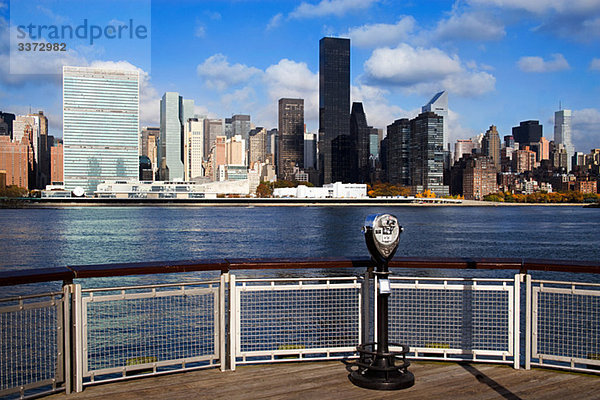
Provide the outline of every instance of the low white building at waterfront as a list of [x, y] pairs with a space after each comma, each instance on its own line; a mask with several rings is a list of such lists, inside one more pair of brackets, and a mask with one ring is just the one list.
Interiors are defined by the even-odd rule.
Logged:
[[330, 184], [327, 184], [322, 187], [309, 187], [304, 185], [300, 185], [295, 188], [276, 188], [273, 193], [274, 197], [285, 198], [305, 198], [309, 199], [324, 198], [343, 198], [347, 199], [354, 198], [367, 198], [367, 184], [344, 184], [340, 182]]
[[122, 181], [118, 180], [106, 181], [98, 185], [97, 189], [94, 193], [95, 197], [102, 198], [114, 198], [161, 199], [186, 199], [217, 198], [217, 195], [234, 195], [245, 196], [250, 193], [250, 187], [248, 179], [243, 180], [201, 183], [181, 181]]

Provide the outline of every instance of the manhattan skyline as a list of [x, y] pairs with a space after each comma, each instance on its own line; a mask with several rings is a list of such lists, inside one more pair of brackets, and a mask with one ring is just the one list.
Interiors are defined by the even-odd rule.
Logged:
[[[511, 134], [511, 128], [526, 120], [541, 120], [546, 138], [553, 139], [553, 118], [560, 105], [572, 111], [572, 137], [576, 150], [586, 152], [600, 143], [600, 108], [597, 101], [600, 94], [600, 1], [572, 1], [566, 6], [554, 1], [535, 1], [522, 5], [515, 1], [477, 0], [456, 3], [441, 1], [426, 4], [383, 1], [325, 0], [300, 2], [246, 1], [208, 1], [173, 4], [163, 1], [151, 1], [151, 63], [125, 51], [128, 44], [124, 41], [74, 48], [64, 60], [65, 65], [75, 65], [140, 69], [140, 126], [159, 126], [159, 99], [166, 91], [176, 91], [185, 98], [195, 100], [195, 113], [222, 118], [237, 114], [251, 114], [254, 124], [268, 128], [277, 127], [277, 99], [284, 97], [304, 99], [307, 130], [318, 131], [318, 42], [324, 36], [351, 38], [351, 102], [362, 101], [369, 125], [382, 129], [398, 118], [413, 118], [435, 93], [445, 89], [449, 97], [449, 138], [451, 142], [484, 132], [491, 124], [496, 125], [501, 136]], [[49, 116], [49, 134], [62, 137], [62, 98], [60, 76], [10, 74], [4, 69], [0, 79], [0, 109], [21, 114], [41, 109]], [[40, 16], [39, 22], [66, 21], [75, 24], [86, 16], [86, 11], [68, 7], [68, 2], [38, 0], [34, 5]], [[9, 4], [0, 1], [0, 54], [8, 56]], [[107, 0], [96, 4], [104, 11], [96, 18], [105, 23], [121, 18]], [[139, 6], [150, 6], [150, 1], [133, 1]]]

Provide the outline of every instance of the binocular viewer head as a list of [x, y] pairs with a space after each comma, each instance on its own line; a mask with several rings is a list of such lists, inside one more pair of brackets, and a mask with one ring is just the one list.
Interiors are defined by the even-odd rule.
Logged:
[[363, 229], [367, 246], [372, 258], [381, 266], [388, 263], [394, 255], [398, 247], [400, 234], [404, 230], [399, 224], [397, 218], [390, 214], [372, 214], [366, 217]]

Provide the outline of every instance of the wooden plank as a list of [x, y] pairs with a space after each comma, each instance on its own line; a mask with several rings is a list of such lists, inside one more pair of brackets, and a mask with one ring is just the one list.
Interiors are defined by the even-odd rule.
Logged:
[[586, 398], [599, 399], [600, 376], [557, 372], [552, 370], [515, 370], [509, 367], [486, 364], [469, 364], [416, 362], [409, 368], [416, 376], [415, 386], [401, 391], [376, 391], [356, 387], [348, 380], [346, 366], [340, 361], [322, 362], [282, 363], [261, 365], [241, 366], [234, 372], [221, 372], [216, 369], [205, 370], [146, 378], [88, 387], [81, 393], [69, 395], [62, 394], [52, 395], [49, 399], [102, 399], [107, 398], [157, 400], [166, 398], [175, 399], [209, 398], [238, 400], [259, 399], [305, 399], [336, 398], [364, 400], [375, 399], [430, 399], [434, 398], [491, 399], [505, 398], [509, 399]]

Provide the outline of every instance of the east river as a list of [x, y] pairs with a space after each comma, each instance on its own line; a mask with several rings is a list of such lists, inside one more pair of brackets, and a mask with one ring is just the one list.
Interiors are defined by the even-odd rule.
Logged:
[[[361, 229], [366, 215], [378, 212], [388, 212], [396, 215], [404, 228], [397, 256], [439, 257], [504, 257], [588, 260], [600, 261], [600, 210], [577, 207], [547, 206], [509, 207], [349, 207], [97, 207], [0, 210], [0, 271], [89, 264], [221, 258], [318, 257], [368, 257]], [[112, 278], [103, 284], [117, 284], [125, 279], [129, 283], [155, 281], [158, 277]], [[471, 271], [470, 275], [507, 277], [515, 272], [501, 271]], [[599, 278], [588, 274], [579, 279], [599, 282]], [[431, 274], [431, 271], [407, 271], [415, 275]], [[341, 271], [337, 274], [352, 274], [360, 271]], [[180, 275], [166, 280], [190, 278]]]

